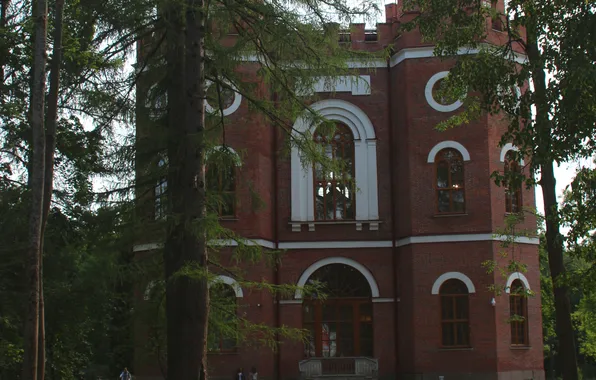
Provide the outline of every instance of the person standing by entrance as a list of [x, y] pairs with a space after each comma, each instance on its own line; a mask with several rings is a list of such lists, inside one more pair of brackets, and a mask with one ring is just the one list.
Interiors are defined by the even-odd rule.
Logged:
[[129, 371], [128, 371], [126, 367], [125, 367], [121, 374], [120, 373], [119, 379], [122, 380], [132, 380], [132, 376]]
[[235, 375], [234, 380], [247, 380], [242, 367], [239, 367]]

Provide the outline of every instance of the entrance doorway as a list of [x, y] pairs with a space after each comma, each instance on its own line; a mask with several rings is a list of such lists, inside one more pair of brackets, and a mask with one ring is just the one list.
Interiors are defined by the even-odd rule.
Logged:
[[308, 281], [317, 281], [323, 284], [326, 299], [322, 300], [314, 298], [304, 300], [303, 307], [303, 327], [310, 332], [305, 351], [305, 357], [351, 357], [358, 356], [373, 357], [373, 336], [371, 291], [368, 281], [356, 268], [343, 264], [330, 264], [320, 268], [313, 273]]

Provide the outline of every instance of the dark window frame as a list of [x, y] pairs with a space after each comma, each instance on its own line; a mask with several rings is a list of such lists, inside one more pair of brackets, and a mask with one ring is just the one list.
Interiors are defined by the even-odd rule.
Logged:
[[505, 154], [504, 171], [505, 180], [504, 178], [505, 198], [505, 213], [518, 213], [522, 211], [523, 204], [521, 184], [512, 189], [513, 185], [510, 184], [508, 178], [509, 172], [513, 172], [521, 174], [521, 166], [515, 159], [510, 151]]
[[[335, 132], [330, 142], [328, 141], [327, 137], [322, 135], [315, 131], [313, 137], [317, 143], [326, 146], [331, 146], [332, 160], [337, 156], [338, 151], [341, 151], [341, 156], [346, 161], [346, 166], [345, 171], [334, 175], [333, 178], [327, 178], [322, 169], [317, 171], [317, 166], [321, 164], [314, 163], [313, 168], [313, 179], [314, 215], [315, 221], [325, 221], [329, 222], [340, 221], [349, 221], [356, 220], [356, 198], [353, 183], [355, 176], [355, 146], [354, 135], [348, 126], [338, 123], [336, 126]], [[345, 215], [341, 218], [337, 218], [337, 202], [339, 201], [337, 192], [333, 191], [330, 192], [333, 204], [333, 216], [329, 219], [327, 207], [325, 200], [327, 196], [324, 191], [328, 184], [333, 189], [340, 187], [351, 192], [351, 218]], [[323, 198], [323, 211], [321, 216], [317, 211], [317, 196], [319, 188], [322, 188], [324, 193]], [[343, 202], [343, 208], [344, 214], [348, 214], [348, 203], [345, 196]], [[319, 174], [324, 174], [320, 178]]]
[[[237, 208], [238, 204], [237, 199], [237, 166], [233, 165], [223, 169], [216, 165], [217, 175], [217, 186], [213, 186], [210, 180], [209, 174], [206, 175], [206, 180], [208, 188], [211, 192], [215, 192], [218, 196], [218, 200], [215, 206], [216, 208], [216, 212], [220, 219], [233, 219], [237, 218]], [[225, 190], [226, 184], [224, 181], [224, 171], [225, 169], [229, 170], [228, 176], [231, 178], [230, 182], [229, 189]], [[207, 160], [206, 172], [209, 172], [209, 161]], [[226, 213], [225, 209], [230, 209], [231, 213]]]
[[[441, 286], [439, 293], [441, 328], [441, 346], [444, 348], [471, 348], [470, 331], [469, 293], [466, 284], [457, 279], [451, 279], [444, 282]], [[460, 338], [457, 333], [457, 328], [463, 325], [466, 331], [464, 336]], [[450, 329], [452, 341], [446, 341], [446, 329]], [[464, 316], [457, 316], [463, 313], [460, 310], [462, 303], [466, 306], [463, 312]], [[463, 303], [457, 302], [463, 299]], [[447, 305], [450, 309], [446, 309]], [[450, 315], [453, 317], [445, 317]]]
[[[512, 282], [510, 289], [509, 299], [510, 309], [510, 316], [511, 346], [529, 346], [529, 334], [528, 311], [528, 298], [523, 284], [518, 278]], [[517, 318], [523, 318], [523, 320], [517, 320]]]
[[[238, 343], [235, 338], [225, 337], [223, 333], [219, 332], [217, 335], [217, 348], [214, 348], [213, 340], [208, 341], [207, 347], [207, 351], [209, 354], [228, 353], [236, 353], [238, 350]], [[234, 303], [233, 310], [236, 315], [238, 311], [238, 300], [235, 293], [234, 289], [231, 285], [225, 284], [218, 284], [214, 286], [221, 287], [225, 290], [225, 297], [229, 297]], [[215, 329], [218, 327], [214, 326], [210, 329]], [[233, 342], [230, 347], [229, 342]], [[231, 319], [234, 318], [230, 316]]]
[[[465, 214], [466, 210], [466, 201], [465, 170], [463, 156], [457, 149], [451, 148], [445, 148], [438, 152], [435, 159], [435, 176], [434, 180], [435, 194], [436, 213], [440, 215], [452, 215]], [[449, 169], [447, 173], [447, 183], [445, 187], [439, 187], [439, 169], [442, 164], [446, 164]], [[448, 192], [449, 196], [449, 207], [448, 211], [441, 211], [439, 199], [441, 192]], [[453, 185], [453, 173], [450, 167], [457, 163], [461, 172], [461, 185]], [[463, 199], [462, 210], [458, 211], [454, 206], [454, 193], [460, 191], [463, 193]], [[455, 155], [452, 158], [447, 156], [451, 153]]]

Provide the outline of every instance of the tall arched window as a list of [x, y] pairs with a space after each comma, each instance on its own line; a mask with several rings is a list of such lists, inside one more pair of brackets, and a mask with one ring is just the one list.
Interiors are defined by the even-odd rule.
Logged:
[[236, 293], [231, 285], [219, 283], [210, 287], [210, 305], [209, 318], [208, 341], [208, 351], [213, 352], [231, 352], [236, 350], [237, 346], [237, 326], [238, 320], [236, 315], [237, 309], [237, 302]]
[[519, 280], [514, 280], [511, 285], [509, 298], [510, 302], [510, 315], [511, 337], [511, 345], [520, 345], [525, 346], [529, 344], [528, 325], [528, 312], [527, 297], [523, 283]]
[[317, 143], [322, 145], [326, 156], [340, 165], [340, 170], [328, 170], [320, 163], [315, 163], [314, 170], [315, 219], [323, 221], [346, 220], [354, 220], [356, 212], [355, 201], [355, 195], [353, 183], [354, 177], [354, 137], [350, 129], [342, 124], [337, 124], [331, 138], [315, 131], [314, 138]]
[[313, 273], [308, 281], [316, 280], [324, 285], [326, 300], [319, 300], [315, 298], [305, 300], [303, 307], [303, 321], [304, 329], [310, 332], [308, 342], [305, 348], [305, 357], [332, 357], [373, 356], [372, 310], [371, 291], [368, 281], [356, 268], [343, 264], [331, 264], [322, 267]]
[[460, 152], [454, 149], [449, 148], [441, 150], [437, 155], [436, 160], [436, 181], [437, 209], [438, 213], [461, 213], [465, 212], [464, 166], [463, 162], [463, 158]]
[[505, 188], [506, 213], [516, 213], [521, 211], [522, 207], [522, 199], [521, 184], [516, 181], [520, 179], [515, 180], [515, 177], [522, 173], [519, 163], [515, 158], [513, 153], [510, 150], [505, 156], [504, 170], [505, 180], [504, 186]]
[[236, 217], [237, 202], [236, 193], [236, 169], [238, 157], [233, 153], [224, 149], [210, 151], [207, 162], [206, 175], [207, 190], [209, 197], [209, 207], [213, 210], [222, 218], [232, 218]]
[[155, 201], [155, 220], [163, 219], [167, 213], [167, 201], [166, 197], [167, 189], [167, 180], [166, 173], [167, 169], [166, 160], [160, 159], [158, 163], [158, 173], [159, 179], [154, 189]]
[[462, 281], [455, 279], [451, 279], [442, 284], [439, 292], [440, 296], [441, 308], [442, 338], [442, 345], [445, 347], [467, 347], [470, 345], [469, 332], [469, 296], [468, 289]]

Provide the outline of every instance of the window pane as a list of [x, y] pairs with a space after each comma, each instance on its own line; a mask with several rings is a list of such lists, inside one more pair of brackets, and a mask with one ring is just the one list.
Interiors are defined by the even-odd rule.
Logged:
[[458, 159], [454, 159], [450, 162], [451, 182], [451, 186], [454, 188], [461, 188], [464, 186], [464, 182], [463, 163]]
[[468, 294], [468, 290], [466, 286], [462, 281], [455, 279], [450, 279], [442, 284], [440, 288], [440, 294]]
[[453, 212], [463, 212], [465, 211], [465, 207], [464, 190], [454, 190], [456, 191], [452, 191], [452, 198]]
[[445, 320], [450, 320], [454, 319], [455, 311], [454, 313], [453, 306], [453, 297], [447, 296], [442, 296], [441, 299], [441, 309], [442, 319]]
[[372, 319], [372, 304], [370, 303], [363, 303], [361, 304], [360, 305], [360, 311], [359, 309], [360, 315], [360, 319], [362, 322], [371, 321]]
[[225, 351], [225, 350], [229, 351], [235, 349], [236, 343], [235, 339], [233, 338], [228, 338], [224, 337], [222, 340], [222, 345], [221, 349]]
[[[325, 136], [315, 133], [314, 138], [315, 142], [323, 146], [324, 154], [330, 159], [340, 161], [341, 172], [325, 173], [320, 164], [315, 164], [314, 168], [315, 188], [315, 196], [316, 200], [315, 213], [317, 220], [342, 220], [355, 218], [354, 195], [349, 182], [353, 177], [354, 167], [354, 151], [353, 136], [351, 130], [344, 125], [338, 124], [332, 136]], [[320, 189], [323, 185], [325, 190], [321, 193]]]
[[450, 191], [448, 190], [440, 190], [437, 192], [438, 198], [438, 211], [441, 212], [450, 212]]
[[345, 305], [340, 305], [339, 310], [339, 319], [342, 321], [347, 321], [351, 322], [353, 319], [353, 315], [354, 311], [353, 306], [352, 304], [343, 304]]
[[360, 338], [361, 342], [364, 341], [371, 341], [372, 343], [373, 337], [373, 328], [371, 323], [361, 323], [360, 326]]
[[317, 183], [315, 186], [315, 218], [318, 220], [324, 220], [325, 218], [324, 205], [324, 188], [322, 184]]
[[338, 345], [339, 351], [336, 356], [354, 356], [354, 328], [352, 323], [342, 323], [339, 325], [338, 338], [339, 343]]
[[222, 196], [220, 208], [220, 216], [235, 216], [235, 193], [223, 193]]
[[442, 342], [444, 346], [451, 346], [455, 345], [455, 333], [454, 324], [452, 323], [443, 323], [442, 326]]
[[360, 356], [371, 357], [373, 357], [373, 344], [372, 340], [361, 340], [360, 343]]
[[310, 304], [305, 304], [303, 308], [303, 321], [305, 324], [314, 320], [314, 306]]
[[468, 300], [467, 296], [460, 296], [455, 298], [456, 306], [456, 314], [455, 318], [458, 319], [468, 319]]
[[456, 340], [457, 338], [456, 344], [459, 345], [467, 345], [469, 344], [468, 331], [468, 323], [466, 322], [456, 323]]
[[354, 192], [348, 189], [346, 193], [350, 196], [346, 196], [346, 198], [345, 219], [347, 219], [351, 220], [355, 219], [355, 209]]
[[335, 305], [331, 304], [323, 304], [322, 309], [322, 319], [325, 321], [335, 321], [336, 319], [336, 314]]
[[437, 187], [440, 188], [448, 188], [449, 186], [449, 175], [448, 164], [446, 161], [442, 161], [438, 163], [437, 168]]

